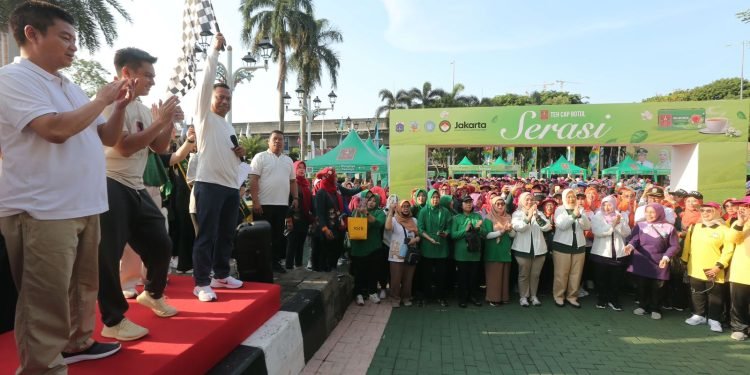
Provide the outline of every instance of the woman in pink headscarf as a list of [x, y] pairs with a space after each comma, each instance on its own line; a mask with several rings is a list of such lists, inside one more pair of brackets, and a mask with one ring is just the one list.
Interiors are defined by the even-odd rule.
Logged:
[[645, 315], [650, 313], [652, 319], [661, 319], [661, 306], [665, 282], [670, 278], [668, 265], [671, 259], [680, 249], [677, 233], [673, 225], [666, 221], [664, 208], [660, 204], [652, 203], [645, 206], [645, 221], [638, 222], [634, 227], [628, 241], [625, 251], [626, 255], [632, 255], [631, 264], [626, 271], [633, 275], [637, 285], [637, 297], [641, 305], [632, 312], [637, 315]]
[[617, 211], [617, 200], [615, 196], [607, 196], [601, 200], [601, 208], [592, 218], [592, 232], [594, 236], [590, 259], [595, 267], [595, 284], [597, 291], [597, 300], [596, 307], [602, 309], [609, 307], [616, 311], [621, 311], [622, 307], [619, 301], [619, 290], [623, 283], [628, 258], [625, 254], [625, 240], [631, 232], [627, 216]]

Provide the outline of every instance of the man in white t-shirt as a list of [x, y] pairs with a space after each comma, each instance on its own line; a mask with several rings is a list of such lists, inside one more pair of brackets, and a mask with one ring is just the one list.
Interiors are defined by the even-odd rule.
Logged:
[[[646, 205], [639, 206], [636, 210], [634, 214], [634, 220], [636, 223], [641, 221], [645, 221], [645, 209], [647, 205], [651, 203], [655, 203], [663, 205], [664, 197], [664, 192], [662, 188], [657, 186], [655, 186], [648, 189], [644, 194], [647, 199]], [[670, 207], [664, 206], [665, 214], [665, 218], [669, 223], [674, 224], [676, 219], [675, 211]]]
[[[137, 298], [137, 302], [151, 309], [158, 317], [170, 317], [177, 314], [177, 309], [167, 304], [163, 295], [171, 257], [172, 244], [164, 223], [164, 217], [145, 188], [143, 177], [150, 149], [161, 152], [167, 148], [171, 139], [173, 120], [178, 108], [179, 100], [174, 95], [158, 106], [149, 108], [136, 99], [126, 107], [122, 138], [114, 146], [105, 148], [107, 183], [109, 210], [101, 215], [101, 242], [99, 248], [99, 287], [98, 300], [103, 324], [102, 336], [124, 341], [136, 340], [149, 333], [147, 329], [127, 319], [124, 315], [129, 306], [123, 294], [120, 279], [120, 262], [126, 242], [139, 255], [147, 269], [143, 292]], [[119, 79], [135, 79], [134, 96], [139, 97], [147, 95], [154, 84], [155, 71], [153, 65], [157, 59], [146, 52], [135, 48], [127, 48], [116, 51], [114, 63]], [[109, 114], [112, 106], [105, 108], [105, 115]]]
[[278, 130], [273, 130], [270, 135], [268, 141], [268, 150], [256, 154], [251, 162], [252, 170], [250, 177], [250, 191], [252, 196], [254, 220], [267, 220], [271, 225], [271, 239], [272, 253], [275, 258], [272, 264], [273, 270], [280, 273], [286, 273], [285, 269], [277, 261], [285, 258], [286, 244], [286, 239], [283, 233], [285, 228], [291, 230], [292, 222], [289, 210], [290, 192], [294, 208], [298, 203], [298, 188], [296, 180], [296, 175], [291, 158], [283, 153], [284, 143], [284, 137], [282, 132]]
[[194, 294], [202, 302], [216, 301], [217, 297], [212, 288], [238, 288], [242, 286], [242, 282], [230, 276], [229, 260], [231, 256], [233, 239], [239, 216], [239, 186], [237, 182], [240, 160], [245, 154], [245, 150], [241, 147], [233, 145], [231, 137], [236, 136], [234, 129], [224, 118], [231, 108], [232, 93], [227, 85], [222, 83], [214, 84], [220, 49], [225, 45], [225, 39], [221, 33], [216, 34], [213, 52], [207, 57], [203, 81], [197, 92], [195, 127], [197, 138], [197, 148], [200, 156], [193, 189], [193, 193], [196, 203], [197, 233], [193, 249], [193, 264], [195, 285]]
[[[15, 329], [15, 338], [20, 365], [17, 374], [65, 373], [67, 364], [112, 355], [120, 349], [119, 343], [98, 343], [93, 340], [98, 279], [97, 252], [100, 238], [99, 215], [108, 209], [103, 145], [113, 146], [120, 138], [126, 107], [132, 99], [133, 81], [122, 80], [105, 85], [91, 102], [82, 89], [60, 74], [59, 70], [70, 66], [77, 50], [73, 17], [61, 8], [46, 2], [24, 2], [10, 14], [10, 27], [22, 54], [14, 63], [0, 68], [0, 142], [3, 148], [2, 177], [0, 181], [0, 231], [5, 238], [13, 277], [19, 293]], [[115, 102], [111, 118], [105, 121], [100, 115], [103, 109]]]

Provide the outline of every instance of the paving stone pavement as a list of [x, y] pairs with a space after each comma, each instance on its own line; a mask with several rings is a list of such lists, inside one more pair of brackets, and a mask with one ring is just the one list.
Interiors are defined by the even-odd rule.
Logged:
[[434, 304], [424, 306], [394, 309], [367, 372], [371, 374], [636, 374], [747, 374], [750, 367], [750, 341], [739, 342], [729, 339], [729, 329], [720, 334], [711, 332], [706, 324], [695, 327], [684, 324], [689, 312], [665, 311], [663, 319], [658, 321], [632, 314], [633, 304], [630, 299], [622, 312], [595, 309], [592, 295], [582, 300], [583, 309], [557, 308], [549, 297], [542, 300], [544, 306], [523, 308], [516, 303], [495, 307], [490, 306], [459, 308], [454, 302], [446, 309]]

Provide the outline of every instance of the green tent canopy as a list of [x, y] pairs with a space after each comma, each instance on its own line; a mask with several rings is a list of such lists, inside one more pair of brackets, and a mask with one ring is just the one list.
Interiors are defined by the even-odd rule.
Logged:
[[378, 153], [379, 151], [377, 147], [374, 144], [371, 137], [370, 139], [369, 136], [365, 142], [364, 140], [364, 143], [370, 150], [375, 152]]
[[359, 137], [355, 131], [350, 131], [344, 140], [332, 150], [321, 156], [306, 161], [307, 167], [317, 170], [330, 166], [336, 168], [337, 173], [360, 173], [364, 172], [381, 173], [387, 173], [387, 162], [386, 158], [382, 153], [367, 146]]
[[503, 156], [498, 156], [498, 157], [493, 164], [494, 165], [512, 165], [506, 161], [501, 157]]
[[466, 155], [458, 164], [459, 165], [474, 165], [468, 158]]
[[583, 179], [587, 179], [587, 170], [583, 168], [579, 167], [572, 163], [567, 160], [564, 156], [560, 156], [558, 160], [550, 166], [542, 168], [540, 172], [548, 177], [551, 175], [565, 175], [569, 174], [576, 175], [583, 175]]
[[379, 148], [379, 152], [383, 155], [387, 157], [388, 153], [388, 148], [384, 145], [383, 145]]
[[621, 175], [654, 175], [657, 173], [654, 169], [646, 167], [640, 165], [635, 161], [627, 154], [626, 157], [618, 164], [612, 167], [604, 169], [602, 172], [602, 175], [616, 175], [616, 179], [619, 180]]

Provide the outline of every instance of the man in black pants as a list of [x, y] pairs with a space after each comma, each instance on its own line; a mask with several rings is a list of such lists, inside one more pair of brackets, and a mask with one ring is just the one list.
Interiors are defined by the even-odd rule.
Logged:
[[275, 130], [270, 134], [268, 141], [269, 150], [255, 154], [251, 163], [252, 169], [250, 176], [250, 192], [252, 196], [254, 220], [267, 220], [271, 225], [272, 234], [271, 241], [274, 260], [272, 265], [275, 272], [286, 273], [285, 269], [277, 261], [285, 258], [286, 244], [284, 233], [284, 229], [293, 230], [291, 219], [287, 220], [289, 209], [290, 192], [292, 199], [292, 207], [296, 210], [298, 203], [298, 189], [292, 159], [283, 153], [284, 143], [284, 136], [281, 131]]
[[[166, 283], [172, 246], [164, 221], [164, 217], [144, 187], [143, 178], [148, 156], [148, 147], [157, 152], [163, 152], [169, 145], [174, 117], [178, 109], [178, 98], [171, 97], [158, 106], [147, 107], [139, 101], [133, 101], [126, 107], [123, 134], [119, 142], [112, 147], [105, 148], [107, 187], [109, 210], [101, 215], [100, 223], [102, 236], [99, 248], [99, 284], [98, 300], [103, 323], [102, 336], [124, 341], [136, 340], [148, 334], [149, 330], [134, 323], [125, 317], [128, 305], [122, 292], [119, 271], [124, 247], [127, 242], [141, 258], [147, 269], [144, 291], [137, 298], [138, 303], [152, 309], [157, 316], [168, 317], [177, 314], [177, 310], [166, 303], [163, 293]], [[116, 51], [114, 63], [119, 79], [135, 79], [134, 94], [139, 97], [147, 95], [154, 84], [154, 57], [144, 51], [134, 48], [126, 48]], [[107, 115], [111, 108], [107, 107], [104, 111]]]

